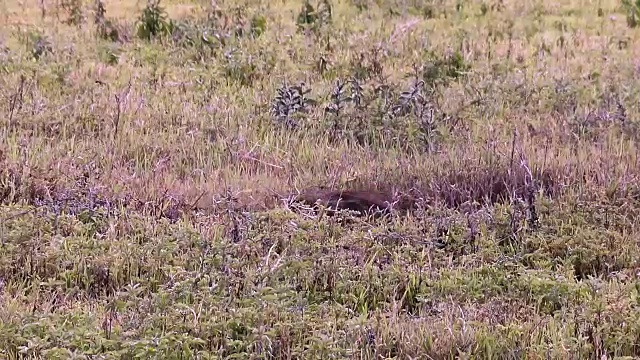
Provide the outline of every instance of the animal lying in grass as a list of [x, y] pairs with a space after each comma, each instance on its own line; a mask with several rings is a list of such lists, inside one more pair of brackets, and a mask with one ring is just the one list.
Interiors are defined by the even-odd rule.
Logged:
[[407, 195], [395, 196], [375, 190], [332, 190], [321, 188], [310, 189], [293, 196], [293, 203], [300, 203], [318, 209], [318, 205], [325, 207], [326, 211], [325, 213], [330, 216], [335, 215], [336, 211], [345, 210], [353, 211], [358, 216], [369, 216], [378, 217], [391, 214], [393, 210], [404, 212], [411, 210], [415, 204], [415, 199]]

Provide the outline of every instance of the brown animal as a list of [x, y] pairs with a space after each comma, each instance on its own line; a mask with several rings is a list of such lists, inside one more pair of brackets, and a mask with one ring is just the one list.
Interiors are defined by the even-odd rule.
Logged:
[[341, 191], [324, 189], [315, 189], [307, 190], [294, 197], [294, 202], [299, 202], [309, 206], [322, 205], [327, 208], [327, 215], [334, 215], [336, 210], [349, 210], [354, 211], [361, 216], [367, 215], [380, 216], [389, 214], [393, 208], [402, 211], [410, 210], [415, 202], [410, 196], [402, 196], [396, 199], [394, 196], [381, 192], [373, 190], [347, 190]]

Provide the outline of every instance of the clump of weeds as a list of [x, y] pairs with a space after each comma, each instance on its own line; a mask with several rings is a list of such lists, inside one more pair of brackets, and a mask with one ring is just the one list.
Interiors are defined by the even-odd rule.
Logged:
[[[406, 150], [414, 149], [426, 152], [437, 151], [441, 128], [454, 123], [452, 116], [443, 111], [438, 99], [442, 97], [437, 87], [431, 86], [418, 77], [405, 91], [398, 91], [396, 86], [386, 84], [384, 78], [380, 78], [381, 66], [375, 56], [370, 66], [356, 68], [356, 75], [346, 80], [337, 79], [325, 102], [321, 126], [310, 117], [305, 121], [308, 127], [317, 129], [322, 133], [328, 130], [330, 140], [346, 139], [362, 145], [378, 143], [384, 146], [399, 145]], [[280, 89], [274, 103], [279, 104], [279, 119], [301, 106], [285, 106], [286, 91]], [[458, 76], [458, 73], [448, 73], [438, 70], [431, 75], [432, 86], [436, 78], [447, 82], [447, 76]], [[477, 103], [477, 99], [461, 108]], [[301, 100], [301, 96], [296, 95], [292, 99]], [[307, 112], [305, 116], [314, 116]]]
[[174, 27], [173, 20], [169, 19], [164, 7], [162, 7], [159, 0], [150, 0], [145, 8], [144, 8], [137, 21], [137, 36], [142, 39], [149, 40], [156, 38], [167, 37], [172, 34]]
[[28, 52], [34, 60], [39, 60], [45, 55], [53, 53], [53, 47], [51, 42], [49, 38], [43, 33], [34, 29], [33, 31], [29, 31], [26, 35], [25, 44], [28, 50]]
[[332, 6], [329, 0], [321, 0], [314, 6], [309, 0], [305, 0], [303, 7], [297, 16], [296, 23], [299, 31], [305, 31], [310, 30], [316, 32], [323, 26], [331, 24], [332, 18]]
[[273, 100], [271, 106], [270, 111], [278, 123], [290, 128], [294, 128], [298, 126], [300, 116], [303, 116], [309, 113], [311, 107], [315, 105], [316, 101], [307, 97], [311, 90], [306, 88], [304, 83], [292, 86], [284, 84], [279, 88], [277, 90], [277, 94]]

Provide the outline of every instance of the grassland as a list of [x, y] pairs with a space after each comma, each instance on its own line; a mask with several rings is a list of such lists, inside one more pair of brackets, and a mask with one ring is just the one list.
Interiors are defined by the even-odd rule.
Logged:
[[[640, 250], [638, 246], [640, 195], [637, 141], [640, 136], [640, 49], [637, 7], [610, 0], [593, 1], [337, 0], [318, 2], [237, 0], [209, 2], [164, 0], [159, 7], [129, 0], [100, 2], [5, 0], [0, 4], [0, 359], [337, 359], [596, 359], [631, 358], [640, 355]], [[343, 215], [326, 218], [289, 205], [285, 197], [310, 186], [409, 193], [419, 200], [410, 215], [374, 220]]]

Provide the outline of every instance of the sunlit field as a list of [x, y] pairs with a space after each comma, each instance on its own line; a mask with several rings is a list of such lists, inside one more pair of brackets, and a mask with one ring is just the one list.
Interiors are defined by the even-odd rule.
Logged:
[[[5, 0], [0, 3], [0, 359], [630, 359], [640, 355], [640, 165], [636, 143], [640, 138], [640, 3], [613, 1], [319, 0], [263, 1], [253, 0], [140, 2], [107, 0]], [[327, 200], [341, 191], [354, 191], [388, 205], [383, 216], [345, 210], [338, 204], [370, 205], [359, 198], [337, 203]]]

